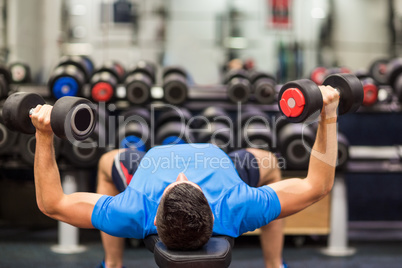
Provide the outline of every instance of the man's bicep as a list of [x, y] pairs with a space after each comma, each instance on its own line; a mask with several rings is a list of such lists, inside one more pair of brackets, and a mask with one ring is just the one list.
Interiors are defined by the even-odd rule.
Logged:
[[70, 224], [77, 227], [82, 228], [94, 228], [92, 224], [91, 219], [92, 213], [95, 205], [102, 195], [93, 193], [88, 193], [81, 192], [75, 193], [69, 195], [65, 195], [58, 207], [58, 211], [53, 218]]
[[269, 185], [276, 193], [279, 199], [281, 206], [281, 212], [278, 218], [282, 218], [291, 215], [300, 211], [309, 206], [315, 202], [318, 201], [313, 193], [313, 189], [307, 180], [301, 179], [293, 178], [295, 179], [286, 179]]

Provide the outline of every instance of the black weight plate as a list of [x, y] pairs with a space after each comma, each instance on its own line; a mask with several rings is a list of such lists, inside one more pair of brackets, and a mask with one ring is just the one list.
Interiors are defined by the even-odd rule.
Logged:
[[1, 65], [0, 66], [0, 78], [1, 82], [0, 89], [0, 99], [3, 98], [7, 97], [9, 90], [9, 86], [12, 81], [10, 72], [9, 71], [5, 66]]
[[0, 155], [4, 154], [9, 153], [9, 150], [14, 147], [15, 144], [19, 134], [15, 132], [9, 130], [4, 124], [3, 118], [0, 115]]
[[190, 131], [189, 130], [188, 126], [179, 122], [168, 122], [161, 127], [157, 129], [155, 140], [156, 144], [162, 144], [163, 140], [168, 137], [171, 136], [177, 136], [179, 137], [187, 143], [191, 143], [195, 141], [194, 137]]
[[7, 98], [9, 91], [9, 86], [5, 80], [4, 77], [0, 76], [0, 99], [2, 99]]
[[84, 140], [88, 138], [94, 130], [97, 120], [97, 115], [95, 107], [89, 100], [83, 98], [73, 97], [62, 97], [54, 104], [51, 115], [51, 125], [54, 133], [59, 137], [63, 139]]
[[210, 106], [202, 111], [200, 115], [204, 117], [210, 121], [218, 121], [222, 120], [223, 123], [227, 124], [228, 120], [230, 120], [230, 118], [228, 114], [222, 107]]
[[97, 164], [100, 158], [105, 152], [105, 148], [98, 146], [98, 142], [100, 138], [98, 133], [95, 130], [91, 135], [84, 140], [78, 141], [74, 141], [73, 143], [67, 142], [64, 144], [63, 149], [62, 156], [64, 156], [68, 161], [71, 164], [75, 167], [82, 168], [87, 168], [92, 169], [97, 166]]
[[[291, 81], [282, 86], [278, 96], [278, 105], [281, 112], [286, 118], [288, 122], [298, 123], [303, 122], [309, 118], [313, 114], [318, 116], [323, 106], [323, 101], [321, 92], [317, 85], [313, 81], [306, 79], [301, 79], [299, 80]], [[279, 102], [281, 101], [283, 93], [290, 88], [295, 88], [299, 89], [302, 93], [304, 97], [305, 101], [305, 105], [303, 110], [301, 114], [297, 117], [287, 117], [280, 108]]]
[[262, 79], [268, 79], [273, 81], [273, 83], [276, 83], [276, 80], [274, 76], [270, 74], [262, 72], [257, 71], [253, 71], [249, 73], [249, 77], [250, 83], [254, 84], [257, 80]]
[[402, 76], [401, 76], [396, 80], [394, 89], [393, 90], [399, 101], [400, 102], [402, 102]]
[[269, 127], [269, 120], [270, 122], [268, 115], [260, 110], [261, 109], [255, 109], [251, 110], [245, 110], [240, 116], [240, 121], [239, 119], [236, 121], [240, 123], [240, 127], [245, 126], [243, 125], [247, 123], [247, 124], [259, 122], [264, 124], [267, 123]]
[[226, 151], [227, 147], [232, 147], [234, 139], [230, 126], [227, 125], [220, 122], [212, 122], [211, 124], [207, 126], [206, 125], [204, 129], [201, 128], [202, 131], [199, 132], [197, 136], [197, 142], [202, 143], [211, 143], [216, 145], [225, 151]]
[[254, 84], [254, 96], [257, 101], [262, 104], [272, 104], [275, 100], [276, 95], [276, 91], [275, 88], [276, 84], [273, 80], [265, 78], [259, 78]]
[[347, 113], [352, 113], [356, 111], [362, 104], [364, 96], [363, 86], [361, 82], [355, 75], [351, 74], [335, 74], [329, 76], [324, 80], [323, 85], [328, 85], [339, 90], [340, 94], [339, 111], [338, 109], [339, 115]]
[[3, 110], [2, 117], [3, 115], [4, 124], [11, 130], [18, 131], [27, 134], [35, 134], [35, 129], [29, 116], [29, 112], [31, 108], [35, 108], [38, 104], [42, 105], [45, 104], [44, 99], [39, 95], [35, 93], [29, 93], [19, 92], [11, 95], [7, 98], [3, 106]]
[[393, 60], [389, 62], [389, 63], [387, 66], [387, 80], [389, 85], [394, 88], [397, 79], [402, 73], [402, 58], [397, 58]]
[[227, 95], [230, 100], [234, 103], [244, 103], [248, 101], [251, 93], [251, 85], [248, 79], [246, 79], [238, 77], [233, 77], [235, 78], [231, 79], [227, 86]]
[[150, 94], [151, 88], [153, 83], [148, 75], [145, 74], [140, 72], [129, 74], [125, 80], [126, 96], [128, 100], [129, 101], [134, 104], [143, 104], [148, 102], [151, 98], [151, 92]]
[[150, 123], [151, 116], [149, 111], [145, 108], [133, 108], [131, 109], [126, 111], [120, 114], [119, 116], [123, 117], [124, 119], [125, 120], [130, 117], [135, 116], [134, 118], [138, 118], [136, 116], [143, 120], [149, 125]]
[[226, 73], [223, 79], [223, 84], [228, 84], [231, 80], [235, 78], [239, 78], [249, 80], [249, 77], [247, 71], [242, 69], [237, 69], [235, 70], [231, 70]]
[[6, 66], [2, 65], [0, 65], [0, 75], [3, 76], [7, 84], [9, 84], [13, 81], [12, 80], [11, 74], [9, 70]]
[[179, 122], [183, 122], [186, 124], [192, 117], [192, 115], [188, 109], [184, 108], [179, 108], [175, 107], [173, 108], [169, 108], [162, 111], [161, 112], [156, 121], [156, 127], [160, 127], [165, 124], [165, 123], [174, 121]]
[[242, 140], [242, 147], [245, 148], [258, 148], [266, 150], [268, 150], [273, 147], [272, 146], [272, 138], [273, 140], [272, 133], [270, 127], [263, 123], [259, 122], [254, 122], [243, 128], [241, 140]]
[[346, 166], [347, 162], [349, 158], [349, 143], [346, 137], [346, 136], [339, 132], [338, 133], [337, 137], [338, 141], [338, 149], [337, 164], [337, 168], [340, 169], [344, 169]]
[[226, 111], [221, 107], [214, 106], [210, 106], [202, 111], [199, 115], [197, 115], [191, 123], [191, 127], [196, 129], [200, 128], [209, 123], [218, 122], [223, 124], [230, 125], [232, 122], [232, 120]]
[[294, 169], [303, 170], [308, 168], [309, 161], [310, 157], [310, 151], [313, 146], [315, 138], [315, 135], [311, 128], [302, 124], [287, 124], [281, 128], [278, 134], [279, 149], [281, 153], [281, 156], [285, 158], [286, 162], [286, 169]]
[[164, 97], [165, 101], [171, 104], [172, 104], [176, 105], [181, 104], [185, 101], [186, 101], [188, 93], [188, 87], [186, 78], [181, 75], [182, 74], [174, 73], [170, 73], [164, 77], [163, 87]]
[[85, 81], [89, 81], [90, 78], [92, 73], [92, 70], [91, 70], [87, 60], [80, 56], [63, 56], [60, 60], [58, 66], [65, 66], [72, 65], [76, 67], [83, 73], [85, 77]]
[[177, 66], [168, 66], [163, 69], [163, 73], [162, 78], [165, 79], [166, 77], [167, 76], [174, 73], [175, 74], [177, 74], [183, 77], [184, 77], [185, 81], [187, 78], [187, 73], [183, 67]]
[[[152, 84], [154, 84], [156, 80], [156, 65], [148, 61], [142, 60], [138, 62], [137, 63], [132, 69], [129, 73], [131, 74], [136, 73], [141, 73], [147, 76], [148, 76], [151, 81]], [[181, 68], [180, 67], [179, 73], [186, 77], [187, 75], [185, 71]], [[168, 72], [165, 68], [165, 76], [172, 72], [174, 70], [169, 70]]]
[[114, 61], [106, 61], [101, 67], [96, 70], [92, 76], [93, 76], [97, 73], [102, 72], [107, 72], [114, 76], [118, 82], [122, 82], [124, 78], [125, 74], [125, 70], [122, 65]]
[[[35, 157], [36, 143], [36, 139], [35, 135], [23, 134], [21, 134], [19, 140], [18, 139], [19, 154], [22, 160], [27, 164], [31, 166], [34, 164]], [[55, 136], [54, 139], [53, 146], [54, 144], [55, 155], [56, 160], [60, 154], [61, 143], [61, 139]]]
[[387, 66], [390, 60], [388, 59], [379, 59], [377, 60], [373, 61], [369, 68], [369, 72], [371, 76], [372, 77], [380, 84], [387, 84], [388, 80], [387, 74], [388, 72], [387, 70], [388, 66]]
[[31, 166], [34, 164], [36, 140], [35, 135], [29, 134], [31, 135], [25, 134], [21, 134], [19, 140], [18, 139], [19, 154], [22, 161]]

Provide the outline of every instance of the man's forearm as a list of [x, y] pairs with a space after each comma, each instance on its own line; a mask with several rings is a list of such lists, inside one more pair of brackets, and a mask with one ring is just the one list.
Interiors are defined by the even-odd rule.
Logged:
[[334, 180], [338, 146], [337, 145], [337, 116], [326, 118], [322, 118], [318, 126], [316, 138], [314, 145], [311, 152], [310, 162], [308, 171], [308, 175], [306, 179], [310, 181], [311, 185], [317, 190], [317, 195], [322, 196], [326, 193], [331, 190]]
[[60, 201], [64, 194], [62, 189], [59, 172], [55, 158], [53, 143], [53, 135], [46, 135], [36, 134], [36, 145], [34, 169], [36, 194], [37, 202], [40, 210], [46, 214], [52, 214], [54, 208]]

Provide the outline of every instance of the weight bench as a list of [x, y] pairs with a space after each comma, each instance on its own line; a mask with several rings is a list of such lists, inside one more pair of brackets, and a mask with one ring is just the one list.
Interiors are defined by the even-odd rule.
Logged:
[[147, 249], [154, 253], [154, 258], [157, 265], [161, 268], [224, 268], [229, 267], [231, 260], [231, 253], [234, 243], [234, 238], [226, 236], [219, 236], [211, 237], [209, 241], [200, 250], [189, 251], [169, 250], [159, 239], [158, 235], [150, 235], [143, 240]]

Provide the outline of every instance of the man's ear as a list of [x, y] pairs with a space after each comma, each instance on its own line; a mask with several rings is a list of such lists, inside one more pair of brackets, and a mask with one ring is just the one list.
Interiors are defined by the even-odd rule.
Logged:
[[154, 219], [154, 225], [157, 226], [156, 221], [156, 216]]

